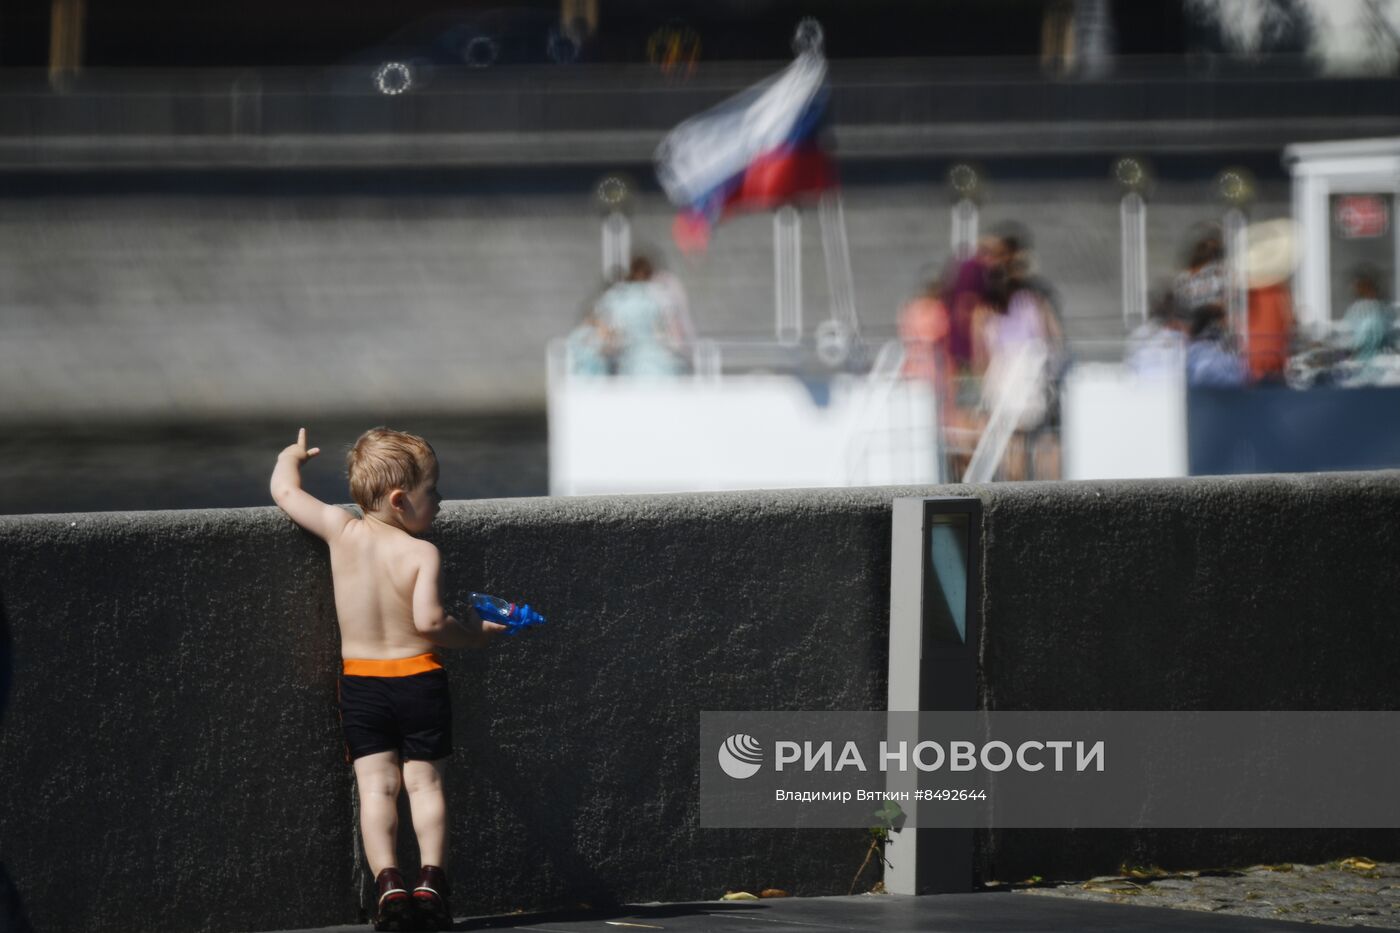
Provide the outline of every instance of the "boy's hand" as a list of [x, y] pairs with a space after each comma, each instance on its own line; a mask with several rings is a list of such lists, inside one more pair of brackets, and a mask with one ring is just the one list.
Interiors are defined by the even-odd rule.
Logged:
[[299, 465], [320, 453], [320, 448], [307, 449], [306, 428], [300, 428], [297, 441], [286, 448], [280, 453], [278, 457], [292, 456]]
[[301, 464], [319, 453], [319, 448], [306, 449], [306, 428], [299, 429], [297, 442], [287, 447], [279, 454], [270, 483], [270, 490], [273, 500], [297, 524], [329, 543], [353, 518], [343, 509], [323, 503], [302, 489], [300, 471]]

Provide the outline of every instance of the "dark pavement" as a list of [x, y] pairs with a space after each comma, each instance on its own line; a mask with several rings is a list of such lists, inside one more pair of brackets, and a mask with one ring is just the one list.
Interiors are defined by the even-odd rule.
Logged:
[[[562, 933], [656, 930], [731, 933], [771, 930], [816, 931], [823, 930], [946, 933], [1061, 933], [1068, 931], [1219, 931], [1223, 933], [1353, 929], [1345, 927], [1222, 915], [1206, 912], [1017, 896], [1009, 893], [981, 893], [916, 897], [885, 895], [773, 899], [750, 902], [705, 902], [629, 906], [610, 911], [575, 911], [459, 919], [455, 930], [507, 929]], [[315, 933], [361, 933], [367, 925], [332, 927]]]

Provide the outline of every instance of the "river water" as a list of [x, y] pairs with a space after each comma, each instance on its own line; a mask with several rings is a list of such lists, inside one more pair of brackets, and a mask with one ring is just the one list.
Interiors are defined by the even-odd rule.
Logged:
[[[295, 420], [142, 424], [115, 423], [7, 426], [0, 433], [0, 514], [272, 506], [268, 485], [278, 452], [295, 441], [298, 427], [307, 426], [310, 446], [319, 446], [323, 452], [303, 466], [303, 487], [326, 502], [350, 502], [343, 455], [361, 433], [383, 420], [339, 418], [300, 423]], [[394, 419], [389, 426], [425, 437], [436, 449], [440, 464], [439, 488], [445, 499], [539, 496], [548, 493], [546, 418], [542, 415], [449, 418], [440, 416]]]

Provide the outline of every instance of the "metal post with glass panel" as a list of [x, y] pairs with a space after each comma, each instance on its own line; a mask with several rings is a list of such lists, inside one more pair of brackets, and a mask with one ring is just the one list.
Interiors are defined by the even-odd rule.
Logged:
[[[928, 498], [896, 498], [893, 503], [891, 570], [888, 705], [889, 716], [888, 744], [905, 741], [910, 749], [921, 740], [912, 711], [971, 711], [978, 708], [978, 647], [980, 639], [982, 503], [974, 497], [932, 497]], [[887, 791], [909, 793], [910, 801], [902, 804], [905, 827], [891, 832], [885, 854], [890, 864], [884, 878], [889, 893], [916, 894], [966, 892], [973, 888], [973, 829], [916, 829], [919, 802], [913, 799], [921, 772], [887, 770]]]

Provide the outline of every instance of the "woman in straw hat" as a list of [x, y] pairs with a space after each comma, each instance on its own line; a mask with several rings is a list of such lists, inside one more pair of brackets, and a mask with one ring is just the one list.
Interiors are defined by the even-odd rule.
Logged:
[[1289, 286], [1294, 260], [1294, 234], [1292, 220], [1281, 219], [1253, 224], [1247, 230], [1246, 270], [1248, 285], [1246, 340], [1246, 357], [1251, 381], [1282, 381], [1294, 325]]

